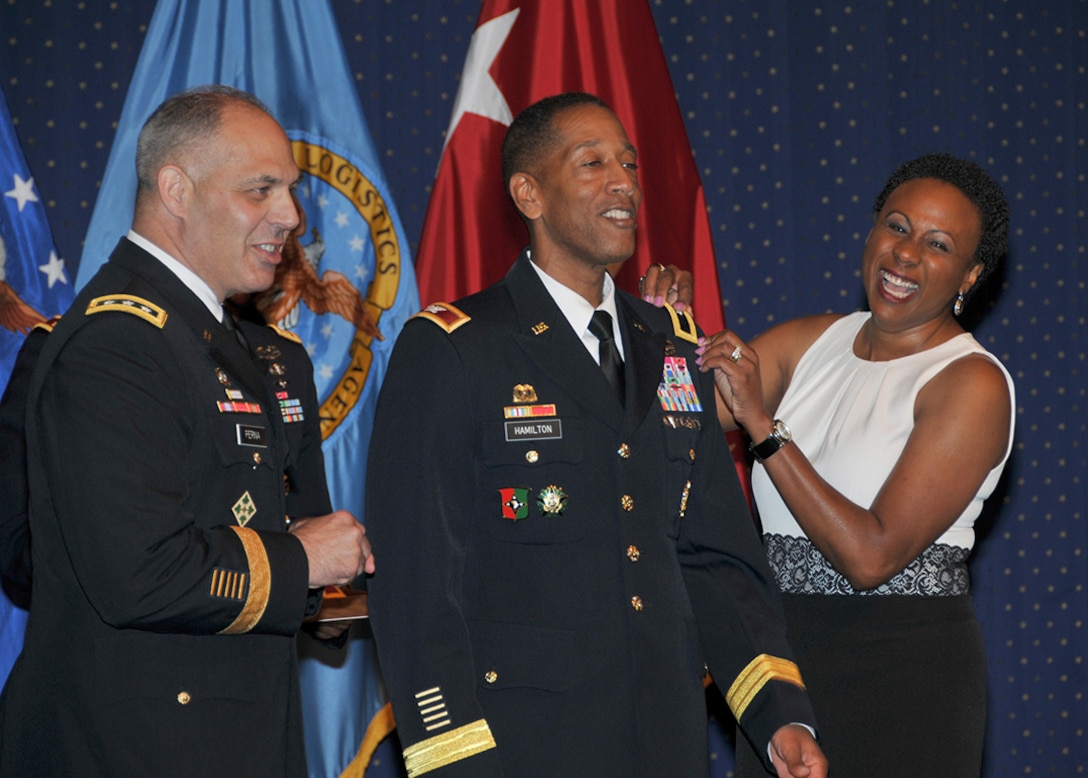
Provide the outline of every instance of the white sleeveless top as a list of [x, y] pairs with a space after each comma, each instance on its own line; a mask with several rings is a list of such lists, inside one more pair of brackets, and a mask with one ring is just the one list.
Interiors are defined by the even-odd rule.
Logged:
[[859, 593], [814, 547], [785, 505], [762, 465], [756, 461], [752, 473], [752, 491], [762, 524], [769, 561], [783, 592], [818, 594], [903, 594], [928, 596], [965, 594], [968, 590], [966, 560], [974, 543], [973, 525], [985, 500], [996, 486], [1011, 451], [1015, 406], [1014, 386], [1006, 368], [967, 332], [926, 351], [889, 361], [867, 361], [854, 355], [853, 346], [857, 333], [871, 316], [867, 311], [846, 316], [832, 324], [801, 357], [790, 384], [775, 415], [788, 423], [795, 443], [820, 475], [833, 487], [858, 506], [870, 506], [900, 456], [913, 429], [914, 400], [923, 386], [949, 363], [969, 354], [982, 354], [999, 367], [1008, 382], [1012, 412], [1008, 444], [1002, 462], [991, 470], [968, 506], [947, 531], [902, 572], [877, 588]]

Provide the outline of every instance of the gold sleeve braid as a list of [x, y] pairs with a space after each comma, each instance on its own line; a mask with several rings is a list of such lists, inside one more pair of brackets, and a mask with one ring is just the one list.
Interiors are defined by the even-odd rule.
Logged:
[[413, 778], [496, 747], [494, 739], [486, 720], [481, 719], [445, 733], [416, 743], [404, 749], [403, 753], [408, 777]]
[[268, 557], [258, 533], [253, 530], [242, 527], [232, 526], [242, 542], [245, 551], [250, 572], [250, 582], [248, 594], [241, 611], [232, 623], [217, 634], [242, 634], [250, 631], [258, 624], [266, 609], [270, 595], [271, 583], [271, 572]]
[[726, 701], [738, 722], [749, 705], [769, 681], [785, 681], [804, 688], [800, 672], [796, 664], [792, 661], [762, 653], [752, 660], [736, 678], [726, 694]]

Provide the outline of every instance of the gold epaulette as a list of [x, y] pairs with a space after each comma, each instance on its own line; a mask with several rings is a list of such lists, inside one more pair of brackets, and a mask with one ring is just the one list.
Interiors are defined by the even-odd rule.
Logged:
[[296, 333], [286, 330], [285, 330], [274, 324], [268, 324], [277, 334], [284, 338], [297, 344], [302, 345], [302, 340]]
[[692, 343], [698, 343], [698, 333], [696, 325], [693, 319], [688, 311], [678, 312], [669, 304], [665, 302], [664, 307], [668, 312], [671, 318], [675, 336]]
[[167, 318], [167, 314], [164, 309], [145, 299], [132, 295], [117, 294], [97, 297], [91, 300], [88, 305], [84, 315], [114, 311], [129, 313], [147, 321], [162, 330]]
[[761, 654], [752, 660], [737, 677], [730, 686], [725, 696], [726, 700], [736, 719], [740, 721], [746, 709], [764, 687], [771, 681], [781, 681], [790, 683], [804, 689], [804, 685], [798, 666], [792, 661], [767, 654]]
[[471, 320], [470, 316], [451, 304], [443, 302], [430, 304], [411, 318], [424, 318], [429, 320], [450, 333]]
[[34, 324], [31, 329], [40, 329], [51, 333], [57, 323], [61, 320], [61, 315], [58, 314], [47, 320]]

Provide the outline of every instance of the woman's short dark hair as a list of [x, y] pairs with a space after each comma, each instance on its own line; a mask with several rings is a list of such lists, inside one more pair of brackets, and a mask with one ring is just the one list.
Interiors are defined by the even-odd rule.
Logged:
[[915, 179], [928, 178], [940, 180], [956, 187], [976, 206], [980, 215], [980, 237], [973, 259], [984, 266], [972, 291], [995, 269], [1007, 250], [1009, 215], [1009, 205], [1001, 186], [976, 163], [944, 153], [930, 153], [899, 165], [875, 200], [873, 208], [874, 214], [879, 214], [893, 191], [905, 182]]

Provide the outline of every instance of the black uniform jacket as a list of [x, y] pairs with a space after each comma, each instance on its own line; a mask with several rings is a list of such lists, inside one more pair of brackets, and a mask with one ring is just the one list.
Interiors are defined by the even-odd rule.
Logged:
[[33, 581], [31, 610], [24, 647], [0, 702], [1, 775], [305, 776], [294, 637], [304, 614], [318, 604], [307, 588], [308, 568], [302, 545], [285, 531], [285, 476], [293, 467], [284, 399], [296, 399], [311, 379], [303, 368], [277, 398], [260, 359], [253, 358], [170, 271], [131, 242], [123, 239], [109, 261], [82, 291], [45, 343], [30, 383], [26, 423]]
[[784, 723], [814, 721], [787, 644], [777, 595], [715, 413], [712, 376], [696, 372], [694, 322], [618, 292], [625, 358], [626, 401], [623, 406], [523, 255], [501, 283], [453, 305], [433, 305], [407, 323], [396, 344], [379, 402], [368, 467], [367, 527], [380, 567], [370, 583], [371, 620], [410, 775], [475, 776], [699, 776], [708, 770], [703, 680], [708, 666], [747, 733], [763, 752], [772, 733]]

